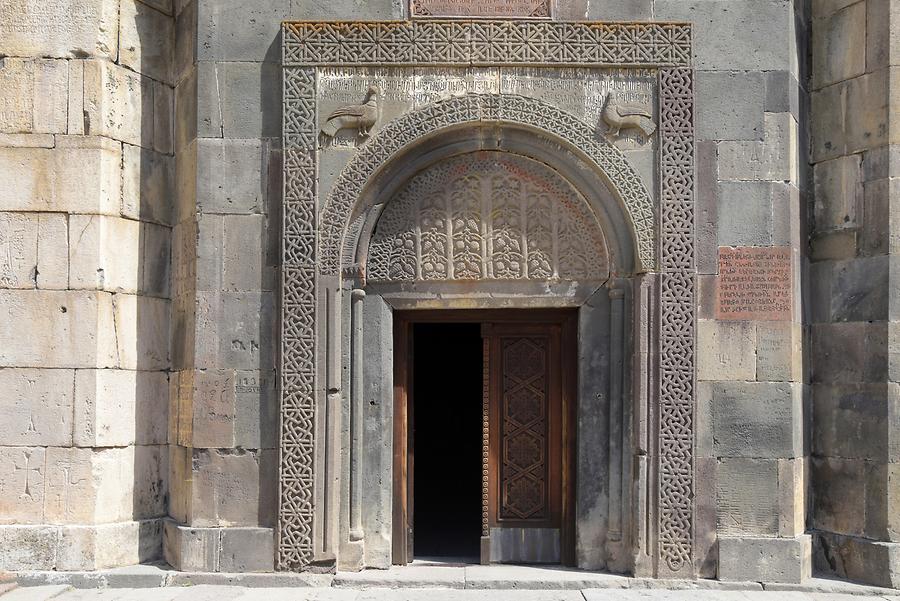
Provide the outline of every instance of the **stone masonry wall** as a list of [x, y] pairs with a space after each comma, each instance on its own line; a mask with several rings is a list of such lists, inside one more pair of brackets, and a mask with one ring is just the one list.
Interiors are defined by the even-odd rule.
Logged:
[[813, 2], [812, 137], [811, 159], [814, 165], [813, 231], [810, 237], [811, 264], [809, 285], [810, 351], [812, 367], [811, 512], [809, 523], [815, 534], [815, 567], [842, 576], [888, 586], [900, 586], [900, 460], [898, 402], [900, 391], [896, 363], [897, 329], [897, 226], [898, 129], [893, 122], [897, 81], [895, 64], [900, 60], [897, 44], [898, 3], [881, 0]]
[[170, 287], [169, 266], [173, 172], [172, 0], [48, 0], [40, 2], [10, 0], [0, 4], [0, 310], [0, 416], [0, 569], [102, 569], [161, 557], [161, 518], [166, 512], [168, 466], [166, 421], [168, 392]]

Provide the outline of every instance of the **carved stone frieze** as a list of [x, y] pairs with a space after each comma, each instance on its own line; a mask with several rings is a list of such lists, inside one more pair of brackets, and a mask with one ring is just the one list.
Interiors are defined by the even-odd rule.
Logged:
[[683, 23], [600, 23], [506, 20], [454, 21], [414, 20], [387, 22], [321, 22], [285, 23], [283, 31], [283, 62], [284, 66], [405, 64], [412, 65], [446, 64], [495, 65], [644, 66], [648, 67], [687, 66], [691, 60], [691, 26]]
[[609, 276], [607, 253], [601, 231], [584, 198], [554, 171], [540, 162], [504, 152], [484, 151], [459, 156], [442, 162], [416, 175], [387, 205], [378, 223], [370, 247], [367, 265], [368, 281], [509, 280], [548, 280], [603, 281]]

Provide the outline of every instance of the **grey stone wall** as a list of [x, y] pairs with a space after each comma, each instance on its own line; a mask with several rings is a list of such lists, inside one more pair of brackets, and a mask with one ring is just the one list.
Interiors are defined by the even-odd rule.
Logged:
[[888, 586], [900, 586], [900, 529], [898, 462], [898, 375], [893, 361], [896, 354], [896, 223], [897, 131], [891, 107], [895, 97], [893, 67], [899, 59], [895, 45], [898, 10], [896, 3], [868, 0], [856, 2], [813, 2], [811, 149], [815, 195], [811, 207], [809, 301], [812, 408], [811, 510], [809, 524], [815, 534], [815, 567], [842, 576]]
[[174, 26], [171, 1], [102, 0], [30, 2], [14, 0], [0, 4], [0, 191], [0, 411], [4, 426], [0, 435], [0, 569], [95, 569], [158, 559], [161, 555], [161, 517], [166, 514], [168, 463], [166, 427], [169, 357], [171, 197], [174, 178], [172, 45]]

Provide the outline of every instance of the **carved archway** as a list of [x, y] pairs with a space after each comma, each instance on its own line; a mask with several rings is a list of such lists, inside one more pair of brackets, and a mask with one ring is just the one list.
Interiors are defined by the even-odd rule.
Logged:
[[560, 109], [537, 99], [508, 94], [469, 94], [437, 102], [422, 109], [408, 113], [390, 122], [372, 139], [365, 144], [340, 174], [329, 195], [320, 216], [320, 272], [325, 275], [336, 275], [341, 264], [342, 244], [357, 202], [363, 197], [366, 185], [372, 181], [382, 167], [389, 164], [407, 147], [450, 128], [477, 123], [495, 123], [523, 127], [536, 130], [578, 152], [602, 176], [628, 216], [634, 233], [638, 271], [652, 270], [656, 264], [656, 219], [652, 198], [637, 173], [622, 152], [607, 141], [596, 137], [591, 126]]
[[367, 282], [431, 282], [455, 280], [534, 281], [570, 280], [601, 283], [609, 277], [609, 259], [603, 234], [586, 201], [576, 189], [548, 166], [536, 160], [501, 151], [478, 151], [446, 159], [416, 174], [394, 196], [382, 213], [369, 243], [366, 272]]

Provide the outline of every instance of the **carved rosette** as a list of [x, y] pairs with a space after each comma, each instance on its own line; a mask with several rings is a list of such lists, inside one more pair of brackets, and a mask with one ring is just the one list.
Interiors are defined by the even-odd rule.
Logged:
[[545, 280], [604, 281], [609, 271], [606, 247], [600, 228], [583, 197], [554, 171], [540, 162], [507, 153], [494, 151], [467, 154], [444, 161], [414, 176], [386, 207], [379, 221], [370, 245], [367, 273], [369, 281], [508, 280]]

